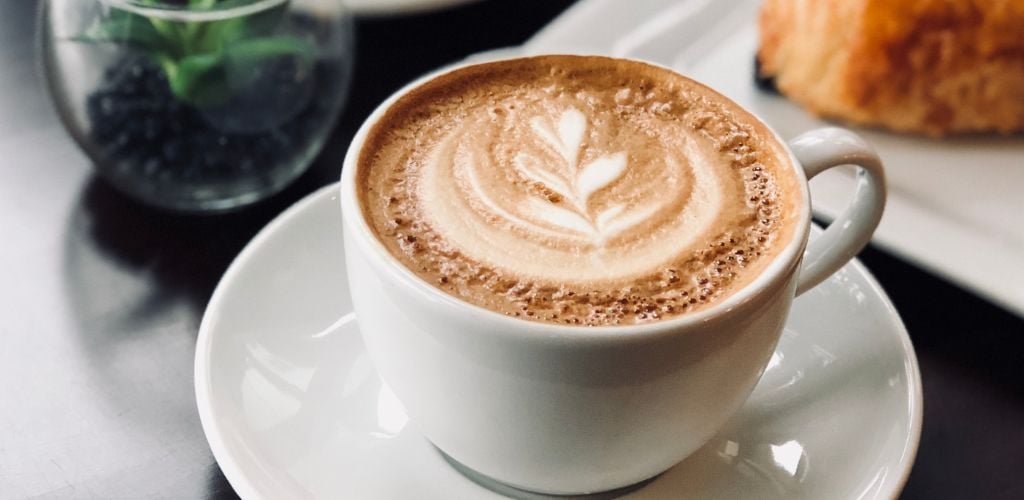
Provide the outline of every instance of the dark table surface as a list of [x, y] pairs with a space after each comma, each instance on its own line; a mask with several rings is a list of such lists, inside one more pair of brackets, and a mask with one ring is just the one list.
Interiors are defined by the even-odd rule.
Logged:
[[[91, 166], [63, 130], [44, 93], [34, 54], [35, 0], [7, 0], [0, 5], [0, 498], [47, 497], [98, 498], [168, 497], [172, 498], [234, 497], [212, 456], [202, 433], [194, 403], [192, 369], [194, 344], [202, 312], [220, 276], [243, 245], [270, 219], [304, 195], [338, 178], [342, 156], [355, 129], [376, 104], [404, 83], [426, 71], [478, 51], [521, 43], [570, 4], [569, 0], [492, 0], [439, 12], [398, 18], [357, 20], [358, 51], [352, 93], [331, 139], [310, 171], [279, 196], [242, 212], [214, 217], [178, 217], [142, 207], [116, 193], [93, 176]], [[868, 248], [860, 257], [888, 292], [905, 321], [917, 350], [923, 378], [925, 416], [920, 452], [902, 498], [1024, 499], [1024, 320], [878, 249]]]

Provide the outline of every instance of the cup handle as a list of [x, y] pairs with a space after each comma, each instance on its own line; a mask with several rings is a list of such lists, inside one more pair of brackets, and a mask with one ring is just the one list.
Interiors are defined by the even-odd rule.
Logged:
[[838, 166], [853, 165], [857, 167], [857, 185], [852, 202], [828, 227], [825, 231], [808, 243], [799, 275], [796, 294], [800, 295], [823, 281], [841, 268], [857, 254], [869, 241], [882, 216], [886, 198], [886, 186], [883, 165], [875, 150], [859, 136], [848, 130], [832, 127], [811, 130], [789, 141], [790, 149], [803, 168], [809, 180], [825, 170]]

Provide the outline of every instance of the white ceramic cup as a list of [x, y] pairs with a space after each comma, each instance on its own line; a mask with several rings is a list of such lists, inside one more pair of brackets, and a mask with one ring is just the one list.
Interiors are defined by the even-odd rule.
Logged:
[[[434, 77], [456, 68], [422, 78], [397, 92], [378, 107], [357, 133], [344, 160], [341, 188], [348, 279], [359, 324], [369, 354], [381, 376], [404, 405], [414, 427], [450, 457], [484, 475], [522, 489], [559, 494], [596, 492], [626, 486], [657, 475], [702, 446], [743, 404], [763, 372], [781, 334], [793, 297], [815, 286], [843, 266], [866, 244], [882, 215], [885, 199], [883, 166], [872, 148], [854, 133], [833, 127], [808, 132], [783, 145], [800, 180], [800, 214], [794, 237], [758, 277], [742, 289], [709, 308], [683, 316], [641, 325], [590, 327], [547, 324], [512, 318], [456, 299], [421, 279], [394, 258], [372, 232], [357, 201], [356, 162], [369, 130], [399, 97]], [[860, 180], [850, 207], [809, 244], [810, 202], [805, 179], [838, 165], [857, 165]]]

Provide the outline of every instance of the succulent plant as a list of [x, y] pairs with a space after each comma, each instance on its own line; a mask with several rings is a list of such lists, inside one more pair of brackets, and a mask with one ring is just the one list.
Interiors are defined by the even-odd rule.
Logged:
[[275, 34], [284, 16], [287, 2], [246, 14], [224, 18], [216, 17], [207, 20], [185, 21], [162, 15], [183, 8], [196, 12], [207, 11], [233, 3], [239, 4], [238, 0], [137, 0], [133, 2], [110, 2], [111, 14], [75, 39], [82, 42], [124, 44], [140, 51], [163, 71], [173, 95], [181, 101], [199, 107], [216, 106], [228, 100], [236, 89], [244, 86], [247, 78], [258, 78], [259, 69], [266, 60], [289, 57], [308, 67], [314, 59], [314, 48], [309, 42], [296, 36]]

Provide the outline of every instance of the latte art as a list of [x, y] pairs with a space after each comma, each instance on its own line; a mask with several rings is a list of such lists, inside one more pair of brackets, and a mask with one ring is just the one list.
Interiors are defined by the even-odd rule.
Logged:
[[[525, 152], [517, 153], [513, 158], [512, 163], [522, 178], [556, 194], [543, 199], [533, 195], [526, 203], [520, 202], [521, 210], [531, 214], [536, 219], [587, 238], [596, 246], [603, 247], [608, 237], [624, 229], [623, 219], [624, 203], [616, 203], [595, 214], [589, 207], [591, 195], [619, 179], [627, 167], [626, 153], [618, 152], [599, 157], [584, 165], [580, 164], [579, 154], [587, 127], [587, 117], [573, 106], [562, 112], [557, 122], [557, 129], [540, 117], [534, 117], [529, 122], [536, 136], [544, 140], [557, 156], [554, 160]], [[559, 206], [561, 201], [565, 201], [566, 207]]]
[[666, 70], [632, 62], [601, 58], [551, 56], [469, 67], [438, 78], [398, 100], [369, 135], [358, 166], [361, 202], [371, 226], [385, 246], [413, 272], [456, 297], [511, 316], [571, 324], [609, 324], [653, 320], [701, 309], [748, 282], [791, 235], [787, 222], [793, 218], [793, 202], [779, 195], [796, 183], [775, 139], [757, 123], [718, 95]]
[[[566, 281], [593, 281], [636, 275], [656, 269], [709, 231], [725, 203], [718, 171], [725, 169], [715, 154], [686, 136], [630, 137], [631, 146], [611, 141], [598, 146], [594, 140], [611, 134], [594, 128], [595, 119], [571, 104], [563, 108], [523, 104], [500, 114], [493, 109], [482, 109], [443, 136], [419, 172], [419, 197], [425, 219], [435, 231], [471, 257], [495, 267], [510, 269], [536, 278]], [[625, 148], [638, 146], [661, 153], [652, 158], [627, 154]]]

